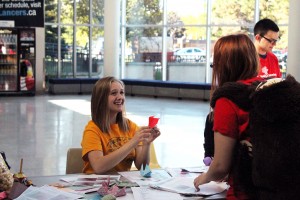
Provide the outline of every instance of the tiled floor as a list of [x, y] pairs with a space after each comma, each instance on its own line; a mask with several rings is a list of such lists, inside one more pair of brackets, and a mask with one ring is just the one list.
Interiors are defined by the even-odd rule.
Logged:
[[[28, 176], [51, 175], [65, 174], [66, 155], [67, 149], [71, 147], [80, 147], [83, 129], [90, 118], [90, 95], [61, 95], [57, 96], [43, 95], [37, 95], [33, 97], [0, 97], [0, 151], [5, 151], [13, 172], [19, 171], [20, 163], [20, 159], [23, 158], [23, 171]], [[158, 125], [161, 129], [162, 135], [154, 142], [158, 161], [162, 167], [189, 167], [202, 165], [203, 154], [203, 133], [206, 115], [209, 110], [209, 103], [198, 100], [184, 100], [144, 97], [136, 97], [126, 96], [126, 109], [128, 117], [134, 121], [139, 125], [147, 125], [149, 116], [153, 115], [161, 117]]]

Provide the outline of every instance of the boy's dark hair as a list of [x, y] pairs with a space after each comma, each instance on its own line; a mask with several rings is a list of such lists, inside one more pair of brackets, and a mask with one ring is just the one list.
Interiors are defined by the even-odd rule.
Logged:
[[270, 19], [266, 18], [264, 19], [263, 19], [257, 22], [254, 27], [254, 35], [258, 35], [257, 34], [262, 36], [266, 35], [268, 31], [279, 32], [279, 28], [275, 22]]

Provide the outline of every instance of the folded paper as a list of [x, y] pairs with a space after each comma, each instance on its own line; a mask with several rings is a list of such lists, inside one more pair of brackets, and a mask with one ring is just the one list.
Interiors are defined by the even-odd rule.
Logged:
[[148, 164], [146, 164], [145, 169], [142, 164], [140, 172], [141, 176], [148, 178], [150, 178], [152, 173], [150, 168]]
[[154, 128], [158, 122], [159, 120], [160, 119], [153, 116], [150, 116], [149, 118], [149, 122], [148, 126], [151, 128]]
[[114, 185], [111, 188], [110, 185], [110, 176], [109, 178], [108, 176], [107, 181], [103, 181], [101, 185], [102, 185], [97, 192], [101, 195], [104, 196], [108, 195], [112, 195], [116, 197], [125, 196], [126, 194], [125, 187], [120, 189], [118, 186]]

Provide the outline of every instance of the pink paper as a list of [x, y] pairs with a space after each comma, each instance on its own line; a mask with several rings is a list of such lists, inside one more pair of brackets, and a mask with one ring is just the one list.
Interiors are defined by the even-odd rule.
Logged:
[[6, 192], [0, 192], [0, 199], [6, 199], [7, 197], [7, 196]]
[[159, 118], [155, 118], [154, 116], [150, 116], [149, 119], [149, 125], [147, 125], [151, 128], [154, 128], [158, 122], [159, 120]]
[[118, 186], [114, 185], [112, 187], [108, 186], [110, 185], [110, 179], [108, 176], [107, 181], [103, 181], [102, 184], [102, 185], [97, 192], [99, 192], [97, 193], [103, 196], [110, 194], [116, 197], [125, 196], [126, 194], [125, 188], [119, 188]]

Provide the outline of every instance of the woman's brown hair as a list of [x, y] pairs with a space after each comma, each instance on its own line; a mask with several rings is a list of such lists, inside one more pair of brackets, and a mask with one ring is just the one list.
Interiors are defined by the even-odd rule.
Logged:
[[217, 87], [221, 86], [227, 82], [235, 82], [239, 80], [244, 80], [252, 78], [257, 76], [259, 68], [259, 60], [257, 52], [253, 43], [247, 35], [243, 34], [235, 34], [222, 37], [217, 41], [214, 47], [213, 68], [212, 85], [211, 94], [212, 96]]
[[[110, 77], [105, 77], [97, 81], [93, 89], [91, 99], [91, 109], [92, 121], [99, 127], [101, 131], [105, 133], [109, 133], [111, 124], [110, 121], [110, 110], [108, 104], [108, 98], [110, 94], [111, 85], [113, 82], [117, 82], [121, 84], [125, 90], [125, 86], [124, 84], [121, 80], [117, 79], [114, 77], [108, 76]], [[118, 113], [116, 118], [116, 122], [121, 130], [125, 132], [129, 130], [127, 122], [127, 120], [124, 116], [125, 114], [125, 110], [122, 110], [124, 111]]]

